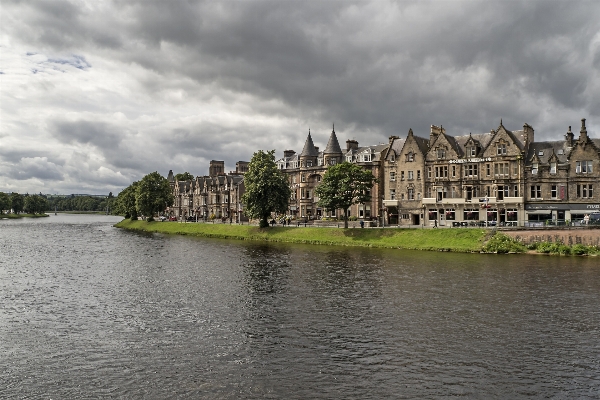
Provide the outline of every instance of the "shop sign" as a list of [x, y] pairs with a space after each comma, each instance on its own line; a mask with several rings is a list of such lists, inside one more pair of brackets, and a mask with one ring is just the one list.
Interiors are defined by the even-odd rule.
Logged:
[[572, 204], [574, 203], [568, 204], [543, 204], [526, 204], [524, 209], [529, 211], [538, 210], [591, 210], [589, 211], [596, 210], [600, 210], [600, 204]]
[[491, 162], [493, 158], [488, 157], [486, 158], [476, 158], [460, 159], [450, 160], [449, 163], [452, 164], [472, 163]]

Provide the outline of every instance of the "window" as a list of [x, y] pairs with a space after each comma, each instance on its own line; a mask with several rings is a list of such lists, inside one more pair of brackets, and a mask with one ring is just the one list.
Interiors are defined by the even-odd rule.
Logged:
[[448, 166], [436, 166], [435, 169], [435, 177], [438, 178], [447, 178], [448, 176]]
[[321, 181], [321, 176], [319, 175], [316, 176], [316, 181], [319, 182]]
[[414, 153], [410, 152], [406, 155], [406, 161], [409, 162], [414, 162]]
[[301, 182], [306, 182], [306, 176], [305, 174], [301, 174]]
[[513, 193], [514, 197], [519, 197], [519, 192], [518, 185], [514, 185], [513, 189]]
[[333, 166], [334, 165], [336, 165], [336, 159], [334, 158], [330, 159], [329, 160], [329, 164]]
[[390, 155], [390, 162], [395, 162], [395, 154], [393, 151]]
[[509, 176], [509, 164], [510, 163], [507, 162], [503, 163], [495, 163], [494, 166], [494, 175], [497, 177]]
[[417, 179], [420, 180], [421, 178], [421, 174], [420, 170], [417, 170]]
[[362, 158], [363, 158], [363, 162], [370, 162], [371, 160], [371, 154], [364, 154]]
[[491, 175], [491, 166], [490, 164], [486, 164], [486, 175], [489, 176]]
[[559, 149], [557, 153], [559, 155], [563, 155], [564, 154], [564, 150], [563, 149]]
[[512, 162], [513, 170], [513, 175], [518, 175], [518, 163], [516, 162]]
[[446, 152], [444, 148], [437, 148], [437, 157], [438, 159], [442, 159], [446, 157]]
[[576, 164], [576, 173], [591, 173], [593, 172], [592, 161], [577, 161]]
[[293, 176], [292, 179], [292, 183], [295, 184], [296, 184], [297, 180], [296, 176]]
[[432, 167], [428, 167], [427, 174], [428, 174], [428, 178], [431, 179], [432, 177]]
[[346, 161], [351, 163], [352, 161], [352, 156], [346, 156]]
[[498, 143], [497, 148], [497, 155], [506, 155], [507, 153], [507, 145], [504, 143]]
[[541, 185], [532, 185], [531, 188], [531, 199], [540, 199], [542, 198], [541, 189]]
[[446, 220], [455, 220], [455, 209], [451, 208], [445, 210], [445, 216]]
[[391, 171], [390, 174], [390, 181], [395, 181], [396, 179], [396, 173], [395, 171]]
[[410, 220], [410, 215], [408, 214], [401, 214], [401, 218], [404, 219], [408, 220], [409, 218]]
[[404, 193], [401, 193], [401, 200], [404, 201]]
[[394, 189], [390, 189], [390, 198], [391, 200], [395, 200], [396, 198], [396, 190]]
[[471, 146], [467, 147], [467, 156], [470, 157], [475, 157], [477, 153], [477, 148], [474, 146]]
[[581, 185], [577, 185], [577, 197], [580, 198], [592, 198], [593, 196], [593, 185], [591, 184], [583, 184]]
[[551, 197], [552, 199], [556, 199], [557, 197], [557, 185], [551, 185]]
[[408, 178], [409, 180], [413, 180], [413, 171], [408, 171]]
[[416, 199], [414, 197], [414, 188], [408, 188], [408, 192], [407, 197], [408, 200], [412, 200]]
[[310, 194], [310, 190], [306, 190], [306, 198], [309, 199], [311, 198]]
[[555, 162], [551, 162], [550, 165], [550, 174], [556, 174], [557, 172], [557, 163]]
[[405, 175], [404, 171], [401, 171], [401, 180], [404, 180], [405, 179]]
[[532, 163], [532, 169], [531, 173], [533, 174], [537, 174], [538, 173], [538, 169], [539, 165], [537, 162], [533, 162], [535, 163]]
[[543, 156], [544, 155], [544, 151], [542, 150], [541, 149], [538, 153], [539, 156]]
[[497, 200], [504, 200], [505, 197], [509, 197], [509, 186], [507, 185], [499, 185], [497, 188], [497, 196], [496, 194]]
[[476, 177], [478, 174], [478, 165], [476, 164], [467, 164], [465, 167], [465, 176], [468, 177]]
[[311, 160], [307, 160], [306, 163], [306, 167], [312, 167], [313, 165], [312, 161]]

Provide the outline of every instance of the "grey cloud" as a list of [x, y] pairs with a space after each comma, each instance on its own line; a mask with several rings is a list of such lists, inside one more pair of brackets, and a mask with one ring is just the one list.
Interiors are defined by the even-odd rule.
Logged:
[[66, 143], [70, 143], [91, 144], [101, 149], [111, 151], [118, 148], [125, 134], [125, 130], [117, 126], [102, 122], [88, 121], [83, 120], [73, 121], [58, 120], [51, 123], [52, 133], [54, 137]]
[[8, 168], [7, 173], [3, 176], [18, 180], [25, 180], [35, 178], [52, 181], [55, 180], [62, 180], [64, 176], [61, 172], [59, 166], [49, 161], [44, 157], [30, 157], [26, 158], [23, 158], [17, 163]]

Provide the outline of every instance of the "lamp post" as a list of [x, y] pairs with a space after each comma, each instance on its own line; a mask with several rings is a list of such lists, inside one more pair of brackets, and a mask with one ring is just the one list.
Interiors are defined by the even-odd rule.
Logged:
[[384, 200], [385, 196], [383, 196], [381, 197], [382, 201], [382, 228], [385, 228], [385, 212], [386, 208], [385, 207]]

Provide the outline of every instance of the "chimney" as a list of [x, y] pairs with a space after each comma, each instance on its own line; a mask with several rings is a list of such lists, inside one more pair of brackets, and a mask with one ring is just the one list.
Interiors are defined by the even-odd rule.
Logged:
[[319, 147], [317, 146], [315, 146], [315, 149], [318, 154], [319, 151]]
[[534, 129], [528, 124], [526, 122], [523, 126], [525, 147], [527, 147], [534, 142]]
[[587, 135], [587, 132], [585, 124], [586, 119], [584, 118], [582, 119], [581, 120], [581, 127], [579, 141], [583, 143], [585, 143], [589, 141], [589, 139]]
[[573, 145], [574, 135], [572, 131], [571, 132], [571, 127], [570, 125], [567, 134], [566, 132], [565, 139], [568, 147], [572, 147]]
[[356, 150], [358, 149], [358, 141], [349, 139], [349, 140], [346, 141], [346, 151], [350, 151], [351, 149]]
[[390, 136], [389, 137], [389, 144], [392, 144], [395, 139], [399, 139], [399, 136], [392, 135]]
[[439, 127], [435, 125], [431, 125], [430, 128], [430, 145], [432, 144], [439, 134], [444, 133], [445, 133], [445, 130], [441, 126]]
[[284, 157], [289, 158], [287, 157], [292, 157], [295, 153], [295, 151], [293, 150], [284, 150]]

